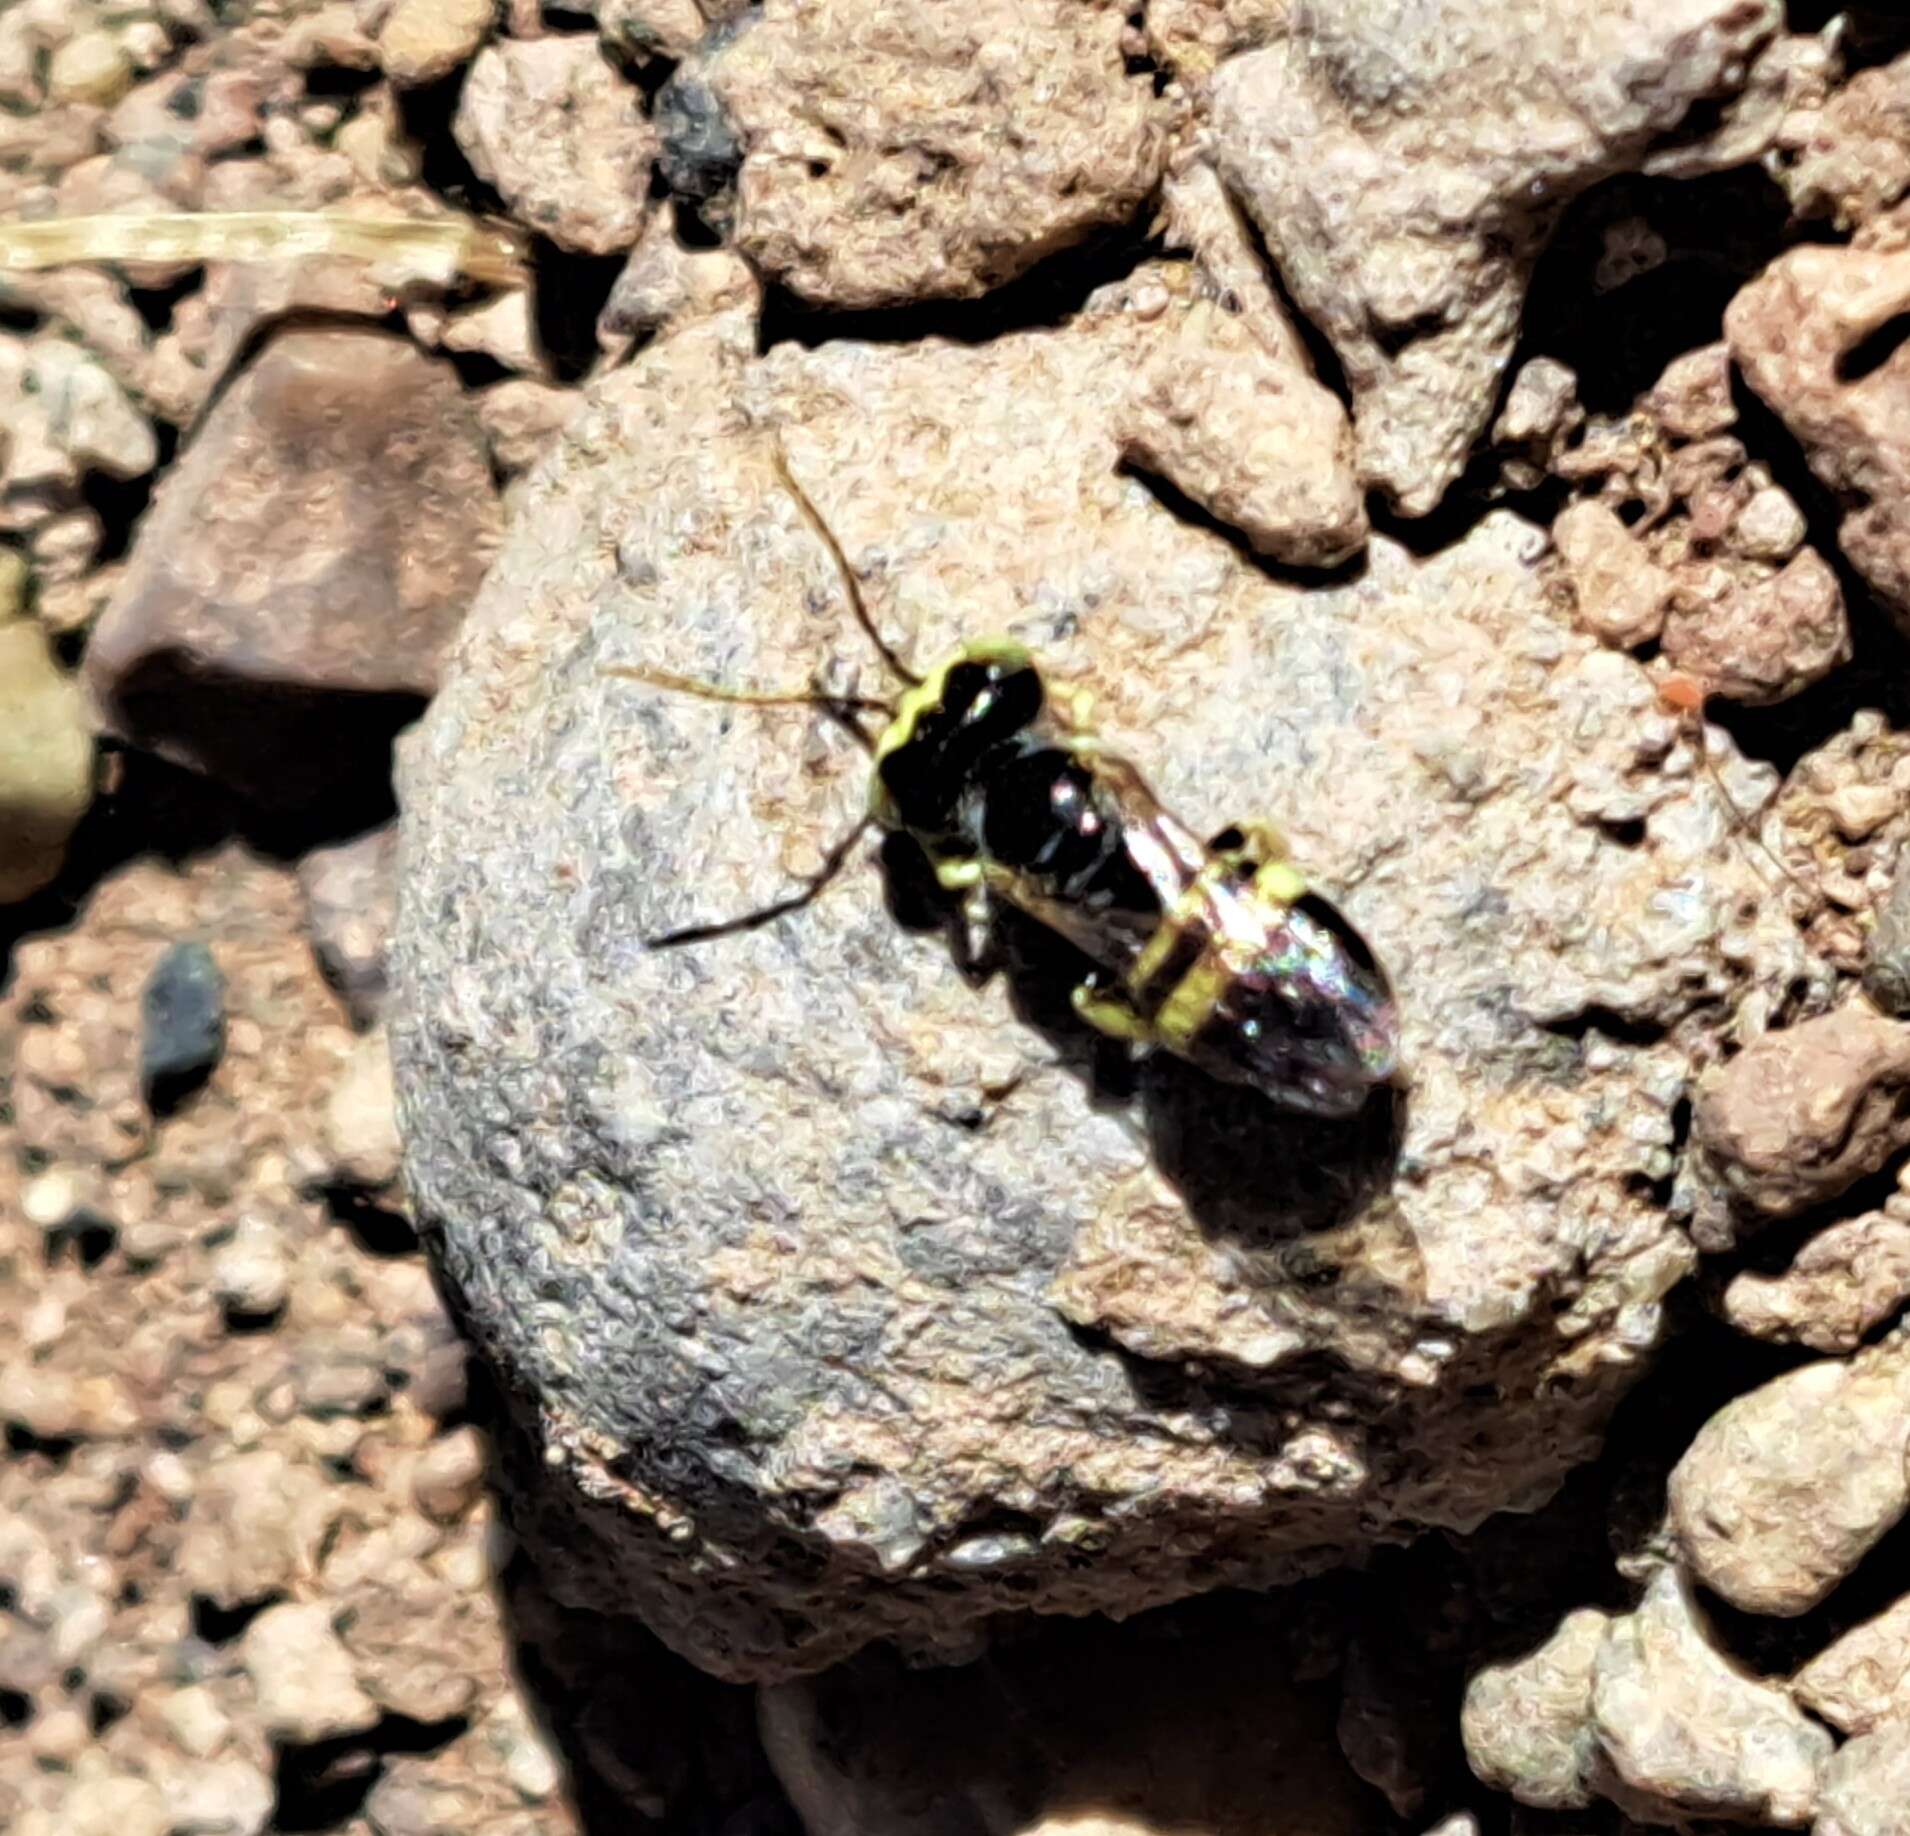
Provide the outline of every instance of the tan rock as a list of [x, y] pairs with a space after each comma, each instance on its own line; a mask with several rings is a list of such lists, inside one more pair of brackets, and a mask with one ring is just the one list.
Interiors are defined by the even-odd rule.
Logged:
[[364, 1731], [378, 1723], [380, 1709], [356, 1682], [352, 1661], [333, 1626], [333, 1608], [315, 1602], [270, 1606], [247, 1625], [240, 1641], [240, 1660], [252, 1681], [260, 1725], [273, 1740], [303, 1745]]
[[1373, 1805], [1334, 1745], [1330, 1693], [1294, 1687], [1265, 1656], [1265, 1640], [1208, 1626], [1200, 1638], [1136, 1638], [1091, 1624], [1044, 1628], [1030, 1639], [959, 1670], [907, 1671], [886, 1654], [869, 1655], [842, 1670], [761, 1691], [758, 1715], [769, 1760], [810, 1836], [936, 1836], [957, 1829], [998, 1836], [1357, 1836], [1373, 1827]]
[[23, 899], [50, 882], [63, 864], [67, 840], [92, 803], [95, 772], [92, 721], [83, 690], [54, 660], [45, 631], [35, 622], [0, 620], [0, 906]]
[[1814, 473], [1849, 506], [1839, 531], [1843, 550], [1900, 621], [1910, 624], [1910, 352], [1879, 346], [1876, 364], [1867, 360], [1867, 346], [1910, 307], [1910, 250], [1868, 246], [1862, 236], [1849, 247], [1804, 246], [1787, 251], [1738, 294], [1726, 313], [1726, 331], [1735, 358], [1751, 387], [1779, 414], [1804, 447]]
[[496, 1614], [482, 1594], [467, 1596], [417, 1562], [391, 1563], [376, 1579], [352, 1589], [339, 1614], [340, 1635], [361, 1688], [384, 1710], [428, 1725], [468, 1714], [478, 1696], [489, 1643], [497, 1632]]
[[324, 1111], [323, 1136], [336, 1176], [344, 1182], [374, 1190], [387, 1188], [398, 1176], [400, 1150], [389, 1045], [383, 1030], [376, 1030], [358, 1040]]
[[303, 330], [277, 337], [221, 399], [165, 482], [141, 527], [125, 577], [86, 654], [86, 677], [117, 731], [161, 753], [282, 805], [340, 793], [352, 775], [383, 769], [392, 730], [435, 683], [439, 660], [485, 567], [502, 519], [482, 437], [452, 371], [403, 342], [371, 331]]
[[1460, 1724], [1468, 1762], [1481, 1781], [1535, 1808], [1553, 1810], [1584, 1809], [1595, 1801], [1591, 1782], [1598, 1749], [1592, 1725], [1593, 1670], [1612, 1618], [1598, 1610], [1584, 1609], [1566, 1615], [1552, 1636], [1536, 1649], [1511, 1662], [1486, 1668], [1474, 1674], [1466, 1689]]
[[641, 95], [609, 64], [595, 36], [557, 36], [500, 41], [479, 53], [463, 86], [454, 125], [459, 144], [480, 176], [498, 188], [521, 220], [565, 247], [587, 254], [612, 255], [634, 245], [649, 213], [649, 174], [657, 149], [655, 133], [643, 114]]
[[1906, 1594], [1880, 1613], [1842, 1634], [1793, 1676], [1790, 1689], [1799, 1703], [1846, 1735], [1861, 1736], [1887, 1723], [1910, 1723], [1910, 1594]]
[[1789, 494], [1773, 484], [1757, 490], [1737, 514], [1731, 531], [1734, 544], [1750, 558], [1780, 564], [1790, 559], [1802, 545], [1808, 528], [1803, 514]]
[[1124, 70], [1125, 6], [1110, 0], [898, 0], [873, 10], [858, 0], [770, 0], [759, 17], [711, 58], [706, 76], [743, 148], [736, 203], [735, 244], [762, 272], [810, 300], [843, 308], [982, 294], [1100, 227], [1126, 221], [1156, 185], [1165, 146], [1164, 125], [1147, 78]]
[[1199, 87], [1227, 57], [1278, 37], [1288, 14], [1287, 0], [1158, 0], [1147, 9], [1145, 23], [1150, 51], [1187, 84]]
[[475, 55], [494, 24], [497, 10], [496, 0], [396, 0], [376, 33], [378, 62], [393, 83], [405, 87], [429, 83], [451, 74]]
[[359, 1030], [370, 1029], [381, 1013], [387, 985], [385, 957], [396, 901], [397, 827], [389, 823], [350, 841], [311, 851], [298, 863], [298, 881], [305, 900], [307, 926], [315, 952], [329, 982], [338, 990]]
[[[1877, 1170], [1910, 1136], [1900, 1092], [1910, 1081], [1910, 1026], [1881, 1017], [1860, 1003], [1761, 1036], [1700, 1086], [1692, 1128], [1710, 1171], [1737, 1204], [1765, 1218], [1790, 1217], [1837, 1196], [1857, 1180]], [[1734, 1230], [1729, 1218], [1701, 1216], [1694, 1224], [1702, 1248], [1726, 1248]]]
[[1653, 1581], [1640, 1608], [1613, 1623], [1598, 1652], [1593, 1675], [1592, 1712], [1600, 1759], [1599, 1789], [1634, 1817], [1656, 1824], [1682, 1824], [1692, 1816], [1789, 1828], [1806, 1826], [1815, 1812], [1823, 1770], [1832, 1753], [1832, 1736], [1798, 1709], [1782, 1691], [1753, 1679], [1719, 1652], [1686, 1582], [1675, 1570], [1666, 1569]]
[[1827, 1360], [1784, 1374], [1727, 1405], [1706, 1423], [1672, 1474], [1668, 1496], [1671, 1528], [1690, 1572], [1721, 1597], [1745, 1611], [1785, 1616], [1806, 1612], [1823, 1600], [1910, 1506], [1910, 1340], [1898, 1339], [1846, 1361]]
[[490, 357], [505, 369], [534, 376], [546, 375], [549, 365], [538, 336], [532, 299], [528, 288], [510, 288], [491, 301], [450, 315], [445, 321], [440, 341], [445, 349], [462, 353], [479, 353]]
[[745, 9], [742, 0], [592, 0], [584, 9], [593, 14], [606, 41], [641, 57], [685, 58], [697, 49], [711, 28]]
[[475, 393], [473, 404], [499, 470], [508, 475], [524, 472], [534, 465], [556, 436], [572, 421], [585, 399], [583, 392], [526, 378], [510, 378]]
[[487, 1459], [485, 1441], [476, 1429], [467, 1425], [438, 1436], [420, 1455], [412, 1480], [414, 1501], [427, 1516], [441, 1523], [454, 1522], [472, 1508], [482, 1495]]
[[98, 472], [123, 480], [152, 471], [159, 455], [154, 430], [107, 368], [82, 347], [59, 337], [43, 335], [30, 340], [0, 339], [0, 476], [9, 487], [75, 495], [86, 472]]
[[1740, 1331], [1775, 1342], [1800, 1344], [1823, 1353], [1848, 1353], [1858, 1348], [1872, 1331], [1910, 1304], [1910, 1220], [1875, 1211], [1828, 1226], [1805, 1243], [1786, 1269], [1770, 1275], [1747, 1269], [1732, 1278], [1722, 1297], [1723, 1314]]
[[1474, 13], [1460, 32], [1442, 10], [1402, 8], [1388, 0], [1332, 0], [1290, 12], [1275, 42], [1231, 58], [1213, 79], [1213, 134], [1222, 173], [1251, 210], [1295, 302], [1332, 342], [1352, 390], [1361, 477], [1413, 516], [1435, 506], [1488, 422], [1518, 329], [1527, 277], [1561, 204], [1596, 180], [1646, 163], [1655, 139], [1679, 127], [1695, 104], [1729, 100], [1781, 18], [1777, 6], [1708, 0], [1628, 0], [1621, 5], [1522, 0]]
[[598, 325], [599, 344], [608, 351], [618, 349], [633, 339], [692, 319], [735, 308], [757, 308], [762, 285], [748, 265], [729, 248], [692, 248], [679, 240], [671, 212], [653, 214], [605, 303]]
[[1846, 66], [1845, 40], [1834, 22], [1813, 32], [1781, 32], [1761, 47], [1743, 76], [1742, 86], [1723, 102], [1706, 111], [1702, 124], [1687, 124], [1686, 130], [1649, 154], [1642, 170], [1653, 177], [1688, 178], [1729, 171], [1761, 160], [1785, 143], [1791, 124], [1809, 111], [1822, 108]]
[[1860, 71], [1816, 109], [1800, 110], [1786, 125], [1780, 141], [1791, 156], [1775, 169], [1800, 217], [1832, 216], [1841, 228], [1857, 225], [1897, 202], [1910, 187], [1910, 54], [1882, 66]]
[[1215, 305], [1200, 303], [1182, 317], [1174, 333], [1149, 351], [1116, 418], [1116, 435], [1129, 462], [1162, 476], [1226, 525], [1239, 530], [1256, 551], [1289, 563], [1322, 567], [1339, 562], [1363, 545], [1368, 530], [1363, 498], [1352, 471], [1352, 433], [1343, 408], [1303, 364], [1280, 363], [1246, 323]]
[[1647, 395], [1646, 408], [1668, 439], [1679, 442], [1696, 442], [1720, 435], [1736, 424], [1737, 412], [1734, 400], [1729, 347], [1721, 340], [1673, 358]]
[[52, 55], [47, 74], [48, 98], [55, 104], [86, 103], [109, 106], [123, 96], [136, 77], [135, 65], [114, 34], [101, 28], [83, 32], [63, 43]]
[[1626, 649], [1657, 639], [1664, 626], [1673, 591], [1672, 578], [1655, 561], [1609, 505], [1597, 499], [1584, 499], [1565, 507], [1553, 523], [1552, 538], [1565, 567], [1579, 624], [1603, 642]]
[[[1717, 695], [1752, 706], [1780, 701], [1821, 679], [1851, 657], [1851, 641], [1841, 588], [1832, 569], [1813, 548], [1796, 553], [1776, 574], [1757, 582], [1735, 582], [1720, 568], [1705, 581], [1709, 595], [1685, 577], [1675, 595], [1663, 629], [1663, 654], [1672, 664], [1697, 676]], [[1754, 523], [1750, 540], [1762, 541]]]
[[1556, 359], [1540, 356], [1528, 360], [1516, 374], [1499, 418], [1493, 425], [1493, 438], [1498, 442], [1512, 444], [1536, 443], [1548, 448], [1584, 422], [1584, 412], [1578, 398], [1577, 379], [1572, 369]]
[[1910, 1836], [1910, 1722], [1885, 1726], [1849, 1742], [1836, 1754], [1826, 1770], [1820, 1811], [1812, 1836]]
[[277, 1450], [261, 1449], [228, 1453], [205, 1472], [191, 1508], [180, 1563], [190, 1589], [225, 1610], [235, 1610], [284, 1593], [316, 1567], [319, 1551], [341, 1502], [329, 1496], [319, 1474], [303, 1463], [291, 1463]]

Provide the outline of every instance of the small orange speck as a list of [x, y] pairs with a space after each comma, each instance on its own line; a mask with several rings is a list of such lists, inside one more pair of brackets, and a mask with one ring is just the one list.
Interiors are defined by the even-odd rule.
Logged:
[[1702, 713], [1709, 692], [1706, 685], [1696, 677], [1681, 672], [1664, 676], [1658, 684], [1658, 693], [1661, 703], [1670, 710], [1683, 714], [1698, 715]]

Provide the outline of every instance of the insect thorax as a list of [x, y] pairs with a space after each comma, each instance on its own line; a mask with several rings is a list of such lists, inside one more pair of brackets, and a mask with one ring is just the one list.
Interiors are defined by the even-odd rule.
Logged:
[[1054, 902], [1159, 912], [1158, 899], [1126, 860], [1119, 803], [1096, 770], [1100, 755], [1059, 711], [1029, 651], [1005, 639], [965, 645], [903, 697], [877, 747], [871, 812], [883, 826], [911, 834], [938, 863], [970, 862], [987, 867], [992, 883], [1022, 904]]

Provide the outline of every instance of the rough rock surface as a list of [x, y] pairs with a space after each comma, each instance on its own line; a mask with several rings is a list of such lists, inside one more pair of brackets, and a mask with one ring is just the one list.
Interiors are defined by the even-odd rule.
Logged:
[[1463, 15], [1384, 0], [1324, 0], [1292, 11], [1274, 42], [1228, 60], [1214, 77], [1212, 132], [1222, 173], [1249, 207], [1296, 302], [1332, 343], [1352, 391], [1362, 476], [1412, 516], [1430, 511], [1460, 471], [1472, 442], [1490, 420], [1534, 260], [1564, 202], [1602, 177], [1643, 165], [1655, 140], [1678, 128], [1695, 105], [1728, 99], [1779, 22], [1780, 8], [1756, 0], [1629, 0], [1620, 5], [1521, 0]]
[[1910, 1507], [1910, 1339], [1901, 1336], [1847, 1361], [1825, 1360], [1786, 1374], [1729, 1404], [1706, 1424], [1671, 1477], [1669, 1518], [1683, 1560], [1704, 1585], [1744, 1611], [1790, 1617], [1816, 1606]]
[[1879, 1729], [1850, 1742], [1832, 1759], [1825, 1776], [1822, 1807], [1812, 1836], [1905, 1836], [1910, 1830], [1910, 1721]]
[[1559, 403], [1509, 401], [1499, 437], [1537, 450], [1546, 469], [1597, 493], [1570, 502], [1554, 521], [1553, 534], [1576, 618], [1604, 641], [1626, 649], [1656, 642], [1666, 663], [1695, 677], [1707, 694], [1756, 706], [1784, 700], [1819, 681], [1851, 656], [1851, 642], [1843, 595], [1832, 567], [1806, 542], [1807, 522], [1796, 503], [1732, 431], [1738, 422], [1726, 347], [1720, 342], [1680, 356], [1622, 417], [1571, 414]]
[[[1302, 593], [1121, 476], [1108, 422], [1151, 324], [1122, 289], [1064, 331], [958, 345], [779, 347], [758, 361], [747, 320], [701, 321], [612, 376], [532, 481], [514, 539], [409, 758], [394, 1035], [412, 1190], [465, 1314], [504, 1371], [543, 1460], [544, 1556], [578, 1597], [638, 1600], [663, 1636], [721, 1674], [769, 1677], [824, 1663], [879, 1635], [948, 1647], [1001, 1607], [1129, 1610], [1234, 1577], [1266, 1580], [1343, 1558], [1350, 1543], [1540, 1499], [1595, 1434], [1689, 1255], [1648, 1188], [1675, 1171], [1673, 1112], [1724, 1011], [1752, 1014], [1812, 968], [1760, 891], [1730, 813], [1633, 662], [1573, 633], [1547, 609], [1534, 530], [1503, 514], [1427, 563], [1377, 544], [1360, 579]], [[865, 761], [831, 726], [796, 713], [746, 713], [605, 677], [603, 665], [645, 661], [734, 683], [874, 669], [829, 555], [770, 463], [773, 435], [859, 576], [875, 619], [920, 664], [963, 635], [1014, 628], [1097, 691], [1104, 727], [1198, 825], [1268, 810], [1389, 965], [1402, 999], [1411, 1090], [1397, 1115], [1324, 1130], [1149, 1065], [1129, 1095], [1072, 1020], [1041, 938], [1005, 926], [1012, 971], [972, 986], [861, 852], [824, 896], [777, 924], [660, 952], [644, 940], [786, 897], [856, 819]]]
[[1910, 961], [1890, 910], [1894, 886], [1910, 864], [1910, 733], [1893, 726], [1879, 709], [1866, 708], [1797, 761], [1772, 803], [1761, 837], [1785, 870], [1786, 894], [1799, 927], [1811, 946], [1843, 976], [1863, 980], [1867, 993], [1885, 1014], [1895, 1011], [1894, 987], [1910, 985]]
[[1206, 1615], [1183, 1631], [1169, 1614], [1115, 1629], [1101, 1623], [1047, 1628], [973, 1666], [927, 1672], [905, 1670], [888, 1654], [873, 1654], [819, 1677], [782, 1684], [760, 1692], [762, 1730], [771, 1760], [809, 1836], [984, 1836], [1359, 1836], [1384, 1810], [1350, 1773], [1332, 1741], [1332, 1691], [1289, 1681], [1278, 1622], [1263, 1606], [1241, 1602], [1229, 1627]]
[[293, 804], [340, 791], [364, 751], [381, 770], [393, 729], [435, 682], [440, 654], [484, 571], [502, 520], [482, 436], [450, 369], [402, 341], [368, 330], [301, 330], [277, 337], [219, 400], [143, 521], [127, 573], [86, 654], [85, 675], [119, 733], [270, 802]]
[[696, 248], [684, 244], [666, 212], [653, 216], [606, 300], [598, 325], [599, 342], [607, 351], [626, 347], [629, 341], [682, 321], [734, 307], [755, 307], [762, 285], [746, 262], [728, 248]]
[[1468, 1760], [1478, 1777], [1528, 1805], [1549, 1810], [1584, 1809], [1594, 1801], [1590, 1782], [1597, 1750], [1591, 1719], [1594, 1668], [1612, 1618], [1592, 1608], [1568, 1614], [1550, 1640], [1517, 1660], [1483, 1669], [1468, 1685], [1461, 1722]]
[[1800, 1344], [1823, 1353], [1848, 1353], [1857, 1349], [1874, 1330], [1897, 1315], [1910, 1301], [1910, 1194], [1894, 1193], [1885, 1208], [1831, 1225], [1808, 1240], [1785, 1269], [1769, 1275], [1749, 1268], [1732, 1277], [1722, 1296], [1723, 1315], [1742, 1332], [1778, 1342]]
[[396, 908], [397, 825], [386, 824], [350, 841], [311, 851], [298, 863], [297, 876], [306, 904], [307, 927], [320, 965], [361, 1029], [369, 1028], [381, 1016], [387, 987], [386, 952]]
[[639, 92], [611, 66], [594, 36], [562, 36], [499, 41], [479, 53], [462, 88], [455, 125], [459, 142], [478, 174], [498, 188], [519, 218], [564, 246], [588, 254], [609, 256], [636, 243], [649, 210], [649, 173], [657, 148], [655, 132], [644, 116]]
[[1846, 1632], [1807, 1663], [1791, 1680], [1792, 1693], [1805, 1708], [1847, 1735], [1859, 1736], [1892, 1721], [1910, 1724], [1910, 1593], [1906, 1593], [1881, 1613]]
[[1779, 142], [1787, 156], [1778, 167], [1779, 176], [1799, 216], [1831, 216], [1841, 228], [1858, 224], [1897, 202], [1910, 187], [1910, 55], [1881, 67], [1860, 71], [1817, 108], [1801, 110], [1785, 126]]
[[1860, 1002], [1763, 1036], [1704, 1081], [1694, 1110], [1693, 1131], [1705, 1173], [1728, 1193], [1733, 1205], [1709, 1204], [1694, 1221], [1694, 1233], [1704, 1249], [1727, 1248], [1739, 1231], [1771, 1219], [1791, 1217], [1836, 1197], [1881, 1166], [1910, 1139], [1910, 1025], [1880, 1016]]
[[1365, 542], [1368, 517], [1352, 473], [1352, 432], [1340, 402], [1314, 379], [1303, 359], [1283, 361], [1261, 341], [1248, 321], [1204, 302], [1184, 317], [1177, 335], [1152, 354], [1117, 420], [1117, 432], [1130, 463], [1163, 476], [1230, 527], [1239, 529], [1256, 551], [1287, 562], [1321, 567], [1344, 560]]
[[452, 73], [475, 54], [494, 23], [497, 12], [496, 0], [396, 0], [378, 28], [376, 40], [380, 66], [395, 84], [410, 86], [435, 81]]
[[1685, 1579], [1668, 1568], [1653, 1582], [1640, 1608], [1614, 1623], [1599, 1650], [1593, 1678], [1593, 1720], [1601, 1761], [1601, 1792], [1642, 1822], [1679, 1824], [1698, 1816], [1790, 1828], [1810, 1823], [1833, 1737], [1794, 1705], [1783, 1691], [1749, 1677], [1719, 1650]]
[[1736, 297], [1725, 316], [1733, 356], [1751, 387], [1779, 414], [1804, 447], [1814, 472], [1848, 507], [1839, 532], [1842, 549], [1900, 621], [1910, 628], [1910, 356], [1889, 337], [1890, 329], [1910, 305], [1910, 250], [1902, 247], [1904, 224], [1885, 218], [1872, 227], [1890, 232], [1880, 242], [1864, 232], [1848, 247], [1801, 246], [1782, 255]]
[[1166, 147], [1165, 125], [1147, 77], [1124, 68], [1127, 7], [1106, 0], [899, 0], [873, 9], [856, 0], [772, 0], [709, 59], [705, 76], [741, 147], [735, 211], [736, 245], [760, 270], [807, 299], [844, 308], [983, 293], [1100, 227], [1127, 222], [1155, 186]]

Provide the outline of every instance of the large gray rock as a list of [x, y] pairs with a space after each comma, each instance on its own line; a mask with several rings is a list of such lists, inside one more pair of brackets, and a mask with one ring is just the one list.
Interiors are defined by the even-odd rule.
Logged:
[[[814, 1670], [877, 1638], [951, 1651], [1001, 1611], [1123, 1612], [1227, 1582], [1267, 1583], [1338, 1562], [1370, 1543], [1537, 1504], [1596, 1442], [1691, 1254], [1661, 1205], [1691, 1067], [1813, 966], [1763, 893], [1757, 857], [1638, 665], [1572, 631], [1543, 591], [1540, 533], [1504, 513], [1426, 561], [1377, 539], [1362, 575], [1306, 590], [1272, 577], [1217, 532], [1179, 519], [1117, 466], [1121, 391], [1175, 314], [1136, 315], [1117, 293], [1062, 330], [957, 344], [781, 346], [762, 359], [742, 315], [693, 324], [606, 379], [542, 465], [407, 759], [393, 1031], [411, 1191], [463, 1316], [499, 1367], [523, 1430], [517, 1523], [569, 1598], [634, 1608], [695, 1662], [738, 1679]], [[1057, 951], [1006, 926], [1012, 969], [973, 983], [870, 842], [812, 905], [749, 931], [656, 951], [645, 940], [787, 898], [861, 811], [867, 759], [833, 722], [804, 711], [723, 707], [604, 674], [640, 660], [737, 684], [880, 677], [828, 553], [771, 462], [778, 440], [896, 647], [923, 663], [963, 636], [1007, 626], [1097, 693], [1101, 722], [1196, 825], [1269, 814], [1387, 962], [1401, 998], [1410, 1093], [1351, 1125], [1302, 1120], [1158, 1062], [1123, 1081], [1069, 1016]], [[1742, 806], [1761, 786], [1727, 751], [1718, 766]]]

